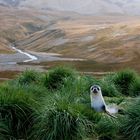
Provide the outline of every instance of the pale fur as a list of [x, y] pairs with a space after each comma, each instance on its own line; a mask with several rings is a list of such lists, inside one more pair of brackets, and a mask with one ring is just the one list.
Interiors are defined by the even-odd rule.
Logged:
[[[115, 114], [118, 113], [118, 107], [115, 105], [109, 105], [107, 106], [102, 95], [102, 93], [101, 88], [98, 92], [99, 93], [94, 94], [96, 93], [93, 93], [93, 91], [90, 91], [91, 106], [93, 108], [98, 112], [103, 112], [104, 111], [111, 114]], [[103, 108], [101, 107], [105, 106], [105, 110], [103, 110]]]
[[106, 105], [103, 97], [101, 93], [102, 92], [97, 92], [99, 93], [95, 94], [91, 92], [90, 94], [91, 102], [91, 107], [95, 109], [96, 111], [100, 112], [104, 111], [102, 109], [102, 107], [104, 104], [106, 108]]

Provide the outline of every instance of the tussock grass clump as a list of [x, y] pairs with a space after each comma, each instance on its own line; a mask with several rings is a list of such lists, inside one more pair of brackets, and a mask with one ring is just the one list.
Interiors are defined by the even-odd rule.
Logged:
[[34, 108], [36, 105], [36, 103], [30, 98], [23, 93], [18, 92], [16, 93], [12, 93], [12, 90], [11, 93], [12, 94], [4, 92], [0, 93], [0, 127], [1, 125], [0, 132], [0, 136], [3, 136], [5, 140], [6, 139], [27, 139], [29, 130], [31, 129], [33, 121], [33, 114], [35, 113], [35, 109]]
[[85, 119], [80, 116], [76, 115], [71, 112], [71, 113], [65, 110], [59, 110], [51, 109], [47, 111], [46, 112], [42, 118], [40, 122], [41, 122], [39, 126], [40, 126], [39, 131], [36, 132], [37, 136], [37, 139], [52, 140], [56, 140], [60, 139], [67, 140], [81, 139], [81, 138], [86, 136], [87, 132], [86, 134], [87, 127], [89, 123], [88, 120]]
[[16, 82], [10, 81], [10, 82], [2, 84], [0, 87], [0, 93], [11, 94], [17, 93], [20, 94], [20, 93], [30, 97], [37, 102], [40, 103], [40, 101], [44, 98], [45, 98], [48, 93], [48, 90], [41, 84], [42, 85], [38, 84], [32, 84], [34, 83], [26, 85], [20, 85], [19, 82], [18, 84], [16, 80]]
[[120, 96], [120, 93], [113, 82], [112, 81], [112, 75], [108, 75], [99, 80], [98, 78], [98, 80], [94, 78], [91, 77], [85, 80], [89, 81], [87, 82], [88, 86], [88, 90], [87, 88], [88, 91], [92, 85], [99, 85], [101, 87], [103, 96], [112, 97], [116, 97]]
[[140, 138], [140, 98], [137, 102], [133, 102], [133, 104], [129, 105], [125, 113], [126, 113], [125, 116], [124, 120], [123, 118], [122, 121], [122, 125], [121, 132], [123, 132], [124, 137], [128, 139], [135, 140], [139, 140]]
[[65, 79], [69, 77], [70, 79], [70, 77], [73, 78], [76, 76], [76, 73], [73, 69], [65, 67], [57, 67], [49, 71], [46, 75], [46, 77], [44, 81], [44, 85], [49, 89], [54, 90], [59, 89], [64, 83]]
[[103, 116], [105, 117], [101, 118], [101, 120], [96, 124], [95, 129], [95, 130], [98, 135], [99, 140], [118, 140], [118, 138], [117, 134], [119, 131], [119, 125], [120, 125], [118, 121], [108, 117]]
[[139, 78], [133, 82], [130, 87], [129, 94], [129, 95], [133, 97], [138, 96], [140, 95], [140, 78]]
[[129, 92], [130, 87], [133, 83], [134, 82], [136, 81], [138, 76], [136, 72], [132, 70], [124, 70], [122, 71], [121, 71], [115, 74], [113, 78], [113, 81], [116, 86], [120, 92], [124, 95], [130, 96], [128, 95], [130, 95]]
[[116, 87], [113, 83], [110, 82], [110, 83], [106, 81], [102, 80], [101, 81], [99, 85], [101, 86], [103, 96], [111, 97], [115, 97], [120, 96], [120, 94]]
[[37, 83], [39, 84], [41, 81], [41, 73], [36, 72], [36, 71], [31, 70], [27, 70], [25, 71], [21, 74], [18, 76], [17, 80], [20, 85], [28, 85], [32, 83], [34, 84]]
[[88, 133], [92, 133], [91, 132], [93, 126], [92, 122], [87, 119], [83, 116], [79, 114], [69, 110], [68, 110], [50, 109], [48, 109], [41, 117], [37, 120], [35, 128], [32, 135], [35, 139], [55, 140], [59, 139], [68, 140], [74, 140], [80, 139], [86, 137], [88, 137]]

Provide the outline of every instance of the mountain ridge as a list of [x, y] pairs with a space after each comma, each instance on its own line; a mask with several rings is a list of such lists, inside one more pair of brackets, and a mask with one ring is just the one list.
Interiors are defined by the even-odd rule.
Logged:
[[140, 1], [138, 0], [100, 0], [75, 0], [40, 0], [36, 1], [32, 0], [0, 0], [0, 4], [4, 4], [9, 6], [26, 7], [33, 7], [39, 9], [45, 9], [50, 8], [54, 10], [67, 11], [76, 12], [80, 14], [84, 14], [101, 15], [113, 14], [132, 15], [140, 15]]

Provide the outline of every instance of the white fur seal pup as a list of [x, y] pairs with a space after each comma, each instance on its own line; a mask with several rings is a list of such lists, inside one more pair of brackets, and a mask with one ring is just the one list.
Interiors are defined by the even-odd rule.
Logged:
[[102, 95], [102, 92], [100, 86], [96, 85], [92, 85], [94, 86], [91, 86], [90, 91], [91, 106], [91, 107], [95, 109], [95, 111], [100, 112], [105, 112], [110, 116], [116, 118], [118, 118], [112, 114], [116, 114], [118, 112], [118, 108], [114, 106], [115, 107], [107, 106]]

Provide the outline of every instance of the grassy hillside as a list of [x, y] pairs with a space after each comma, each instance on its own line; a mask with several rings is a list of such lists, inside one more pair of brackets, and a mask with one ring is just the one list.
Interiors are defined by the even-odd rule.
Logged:
[[[34, 71], [27, 70], [21, 74], [15, 79], [11, 81], [4, 83], [0, 85], [0, 139], [6, 140], [8, 139], [12, 139], [16, 140], [20, 139], [29, 140], [56, 140], [60, 139], [67, 140], [88, 140], [92, 139], [103, 140], [116, 140], [133, 139], [138, 140], [140, 136], [140, 130], [139, 132], [140, 122], [140, 103], [139, 105], [140, 100], [138, 96], [140, 95], [140, 77], [135, 71], [131, 70], [127, 70], [121, 71], [112, 75], [108, 75], [99, 79], [97, 79], [94, 77], [83, 75], [79, 75], [77, 71], [67, 67], [57, 67], [53, 69], [46, 73], [41, 73]], [[95, 84], [99, 84], [101, 86], [104, 97], [108, 105], [114, 103], [118, 105], [120, 110], [117, 115], [117, 119], [111, 118], [107, 115], [103, 113], [98, 113], [91, 109], [90, 105], [89, 90], [90, 86]]]

